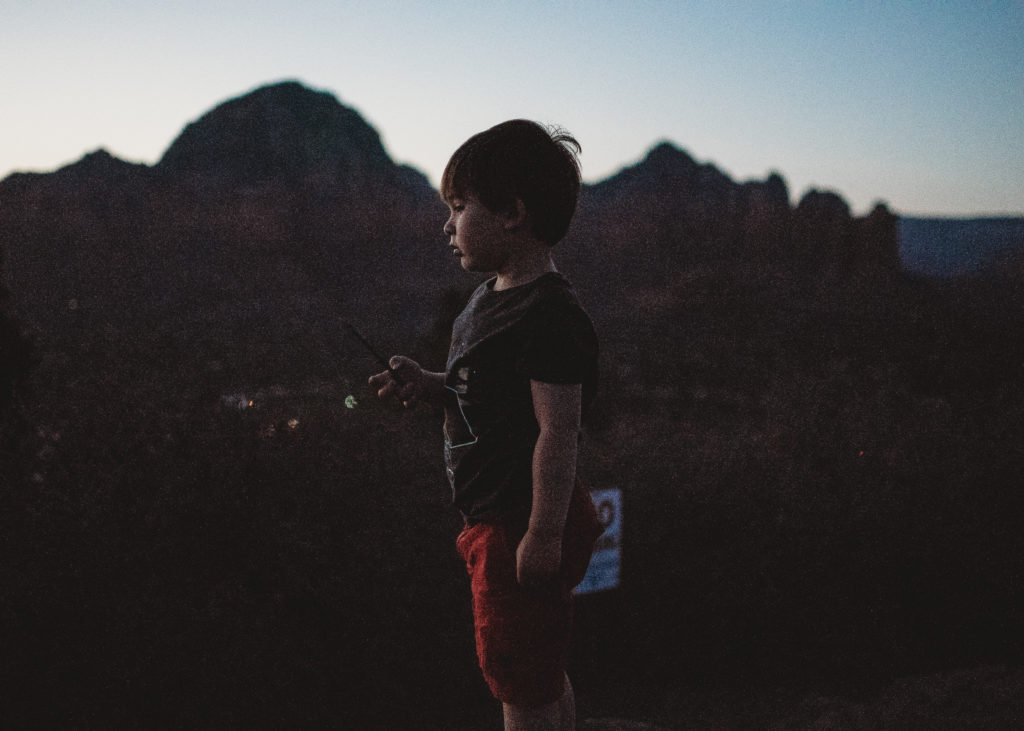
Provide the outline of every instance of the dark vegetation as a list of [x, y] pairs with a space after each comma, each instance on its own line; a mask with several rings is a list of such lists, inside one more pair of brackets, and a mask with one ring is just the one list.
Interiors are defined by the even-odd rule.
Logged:
[[[434, 415], [377, 402], [363, 384], [376, 365], [338, 325], [345, 316], [388, 353], [402, 350], [440, 367], [449, 324], [472, 284], [444, 259], [439, 203], [422, 175], [390, 164], [374, 132], [329, 96], [286, 83], [225, 103], [185, 130], [158, 166], [132, 166], [100, 152], [51, 175], [15, 175], [0, 183], [0, 264], [7, 293], [0, 297], [0, 587], [0, 712], [10, 727], [471, 728], [496, 716], [475, 668], [465, 579], [452, 545], [459, 521], [448, 503]], [[865, 691], [907, 674], [1021, 661], [1022, 475], [1024, 468], [1024, 268], [1010, 258], [985, 273], [946, 281], [910, 277], [899, 266], [895, 217], [882, 206], [859, 220], [833, 192], [811, 192], [792, 208], [781, 176], [739, 184], [666, 144], [636, 166], [584, 191], [580, 215], [559, 257], [598, 323], [604, 352], [602, 397], [588, 435], [582, 476], [594, 487], [622, 487], [625, 497], [623, 587], [580, 600], [574, 668], [582, 714], [654, 715], [671, 727], [672, 698], [722, 687], [807, 686]]]

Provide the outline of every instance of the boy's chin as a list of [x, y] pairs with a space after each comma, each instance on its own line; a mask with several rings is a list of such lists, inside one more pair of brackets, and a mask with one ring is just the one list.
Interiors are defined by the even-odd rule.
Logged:
[[491, 262], [485, 260], [475, 259], [464, 255], [458, 258], [459, 264], [464, 271], [479, 274], [488, 274], [493, 273], [496, 269]]

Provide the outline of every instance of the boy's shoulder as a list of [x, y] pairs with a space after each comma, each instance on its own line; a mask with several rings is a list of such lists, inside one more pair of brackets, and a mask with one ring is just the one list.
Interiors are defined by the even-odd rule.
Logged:
[[550, 272], [527, 284], [511, 289], [494, 291], [492, 279], [482, 283], [473, 294], [461, 316], [456, 321], [455, 331], [469, 330], [493, 334], [514, 329], [520, 331], [594, 330], [590, 318], [582, 307], [570, 281], [559, 272]]
[[554, 304], [561, 303], [579, 306], [579, 300], [575, 289], [571, 281], [558, 271], [547, 273], [525, 286], [531, 287], [530, 297], [535, 301]]
[[552, 272], [546, 274], [522, 288], [521, 296], [515, 298], [515, 302], [509, 302], [510, 309], [518, 310], [522, 318], [533, 326], [542, 325], [546, 319], [550, 325], [555, 322], [566, 323], [579, 320], [590, 321], [571, 282], [562, 273]]
[[536, 299], [541, 309], [549, 309], [575, 313], [589, 320], [571, 281], [560, 273], [554, 272], [538, 280], [538, 289], [536, 295]]
[[468, 304], [500, 309], [527, 309], [539, 305], [559, 303], [569, 303], [578, 305], [578, 300], [571, 283], [560, 272], [549, 272], [528, 283], [510, 289], [494, 290], [495, 278], [488, 279], [480, 284], [470, 297]]

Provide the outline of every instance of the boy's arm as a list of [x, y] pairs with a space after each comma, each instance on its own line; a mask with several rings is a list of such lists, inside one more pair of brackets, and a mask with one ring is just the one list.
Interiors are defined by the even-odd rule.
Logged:
[[533, 456], [532, 474], [533, 480], [533, 501], [528, 529], [517, 549], [517, 572], [519, 581], [523, 586], [539, 585], [552, 578], [560, 568], [564, 527], [575, 480], [581, 414], [582, 388], [581, 384], [553, 384], [532, 380], [531, 388], [535, 414], [540, 430]]

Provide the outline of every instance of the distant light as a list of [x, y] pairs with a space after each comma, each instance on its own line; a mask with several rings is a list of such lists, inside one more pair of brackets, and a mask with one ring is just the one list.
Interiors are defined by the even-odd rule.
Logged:
[[359, 404], [353, 395], [349, 394], [345, 399], [344, 403], [346, 407], [350, 409], [353, 409]]
[[292, 430], [296, 429], [299, 424], [299, 419], [293, 418], [288, 420], [287, 424], [288, 428]]

